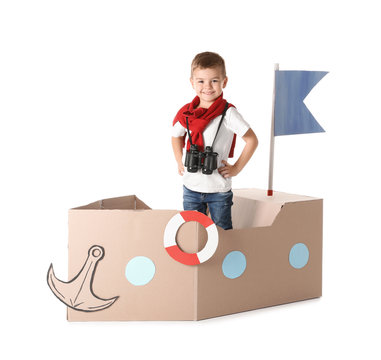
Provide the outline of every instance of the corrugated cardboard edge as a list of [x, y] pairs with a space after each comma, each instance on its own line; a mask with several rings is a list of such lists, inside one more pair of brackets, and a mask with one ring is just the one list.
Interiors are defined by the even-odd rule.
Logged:
[[69, 210], [88, 210], [93, 209], [97, 210], [101, 209], [114, 210], [126, 209], [124, 210], [150, 210], [152, 209], [135, 195], [127, 195], [129, 196], [124, 196], [112, 198], [102, 199], [85, 205], [72, 208]]

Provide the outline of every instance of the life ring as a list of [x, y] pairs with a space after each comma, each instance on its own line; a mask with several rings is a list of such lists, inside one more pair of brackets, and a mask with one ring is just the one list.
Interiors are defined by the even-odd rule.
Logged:
[[[186, 265], [197, 265], [206, 261], [214, 255], [218, 245], [218, 231], [216, 226], [212, 220], [202, 213], [195, 211], [183, 211], [172, 217], [165, 228], [164, 237], [164, 246], [169, 255], [175, 260]], [[204, 248], [200, 251], [196, 253], [187, 253], [182, 251], [176, 243], [176, 234], [181, 225], [190, 221], [196, 221], [205, 227], [208, 235], [208, 239]]]

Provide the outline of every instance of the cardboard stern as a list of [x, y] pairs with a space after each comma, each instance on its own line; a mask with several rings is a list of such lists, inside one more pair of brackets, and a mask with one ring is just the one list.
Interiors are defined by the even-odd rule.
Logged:
[[[170, 219], [180, 211], [176, 210], [152, 210], [135, 195], [98, 201], [88, 205], [69, 210], [69, 279], [75, 277], [83, 265], [89, 249], [95, 245], [103, 247], [105, 254], [97, 266], [92, 285], [94, 293], [101, 298], [119, 297], [111, 306], [101, 311], [85, 312], [68, 308], [68, 321], [176, 320], [198, 320], [302, 300], [319, 297], [322, 293], [322, 199], [281, 193], [276, 193], [269, 199], [263, 189], [234, 190], [233, 221], [234, 230], [225, 230], [218, 228], [219, 244], [215, 254], [207, 261], [195, 266], [181, 264], [170, 257], [163, 245], [163, 234]], [[188, 222], [181, 226], [177, 234], [177, 242], [182, 250], [191, 253], [201, 251], [207, 240], [206, 230], [197, 222]], [[152, 260], [155, 266], [155, 272], [151, 281], [142, 286], [135, 286], [126, 279], [125, 270], [129, 260], [141, 255]], [[232, 251], [240, 251], [246, 257], [246, 269], [239, 277], [232, 279], [225, 276], [222, 270], [223, 259]], [[291, 248], [298, 243], [304, 243], [309, 251], [308, 263], [302, 268], [298, 269], [290, 265], [289, 256]]]

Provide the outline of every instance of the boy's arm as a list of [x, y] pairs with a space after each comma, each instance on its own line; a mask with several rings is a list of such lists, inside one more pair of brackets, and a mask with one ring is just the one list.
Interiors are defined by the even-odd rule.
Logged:
[[183, 145], [184, 137], [172, 137], [172, 146], [176, 161], [178, 165], [178, 173], [182, 176], [184, 172], [184, 167], [182, 162], [183, 152]]
[[230, 165], [227, 161], [223, 160], [222, 162], [225, 166], [220, 167], [218, 170], [221, 175], [225, 178], [236, 176], [245, 166], [248, 162], [252, 156], [258, 145], [258, 141], [257, 137], [251, 127], [245, 134], [242, 138], [246, 143], [246, 144], [240, 156], [234, 165]]

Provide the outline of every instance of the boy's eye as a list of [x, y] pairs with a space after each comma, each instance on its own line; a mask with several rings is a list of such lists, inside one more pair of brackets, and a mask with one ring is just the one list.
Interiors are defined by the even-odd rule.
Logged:
[[[220, 81], [216, 79], [211, 81], [214, 83], [218, 83]], [[198, 80], [198, 83], [204, 83], [204, 81], [202, 80]]]

